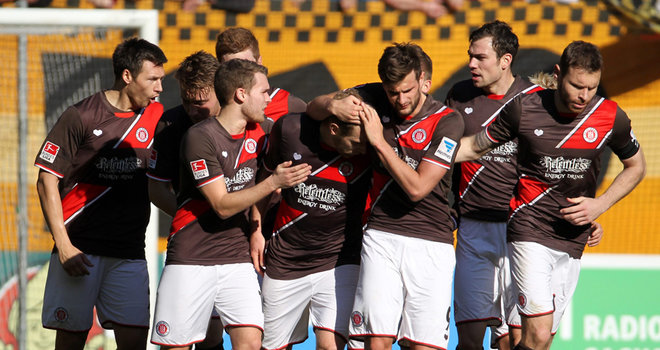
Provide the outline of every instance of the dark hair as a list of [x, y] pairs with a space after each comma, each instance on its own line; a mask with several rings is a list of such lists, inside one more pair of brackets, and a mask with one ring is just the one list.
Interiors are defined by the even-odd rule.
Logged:
[[569, 68], [570, 67], [581, 68], [590, 73], [601, 71], [603, 67], [603, 58], [598, 48], [593, 44], [583, 41], [572, 41], [564, 50], [560, 58], [559, 66], [561, 74], [566, 74]]
[[426, 81], [427, 80], [431, 80], [432, 74], [432, 61], [430, 57], [424, 52], [422, 48], [414, 44], [411, 48], [416, 52], [419, 58], [421, 71], [424, 72]]
[[[342, 135], [348, 134], [352, 128], [353, 128], [362, 124], [347, 122], [343, 121], [334, 115], [330, 115], [328, 118], [324, 119], [322, 123], [325, 124], [334, 123], [338, 125]], [[363, 99], [357, 90], [353, 88], [347, 88], [336, 93], [333, 97], [334, 100], [339, 100], [352, 96], [358, 98], [361, 102]]]
[[519, 47], [518, 37], [513, 32], [511, 28], [507, 23], [497, 20], [487, 23], [472, 32], [469, 37], [470, 43], [486, 37], [492, 37], [492, 48], [496, 53], [498, 59], [507, 53], [512, 54], [512, 63], [515, 58]]
[[214, 81], [215, 92], [221, 107], [228, 105], [237, 89], [242, 88], [249, 90], [254, 86], [254, 75], [257, 73], [268, 74], [267, 68], [254, 62], [241, 59], [233, 59], [229, 61], [221, 63], [215, 74]]
[[112, 56], [113, 69], [115, 77], [115, 81], [120, 80], [124, 70], [128, 69], [132, 76], [136, 77], [141, 71], [144, 61], [149, 61], [157, 66], [161, 66], [167, 62], [167, 58], [161, 49], [156, 45], [151, 43], [146, 40], [135, 37], [125, 40], [116, 47]]
[[410, 43], [393, 43], [395, 44], [386, 48], [378, 63], [378, 73], [382, 83], [389, 84], [395, 84], [401, 82], [409, 73], [414, 71], [416, 79], [419, 79], [421, 74], [421, 67], [420, 58], [417, 53], [417, 45]]
[[220, 33], [217, 37], [215, 49], [217, 59], [221, 61], [223, 56], [230, 54], [234, 54], [249, 49], [251, 50], [254, 56], [255, 60], [260, 57], [259, 44], [257, 40], [251, 31], [245, 28], [239, 27], [232, 28], [229, 28]]
[[190, 55], [183, 60], [175, 74], [175, 77], [179, 83], [180, 88], [183, 93], [188, 96], [194, 96], [196, 93], [214, 89], [214, 80], [215, 74], [220, 64], [214, 56], [204, 51], [199, 51]]

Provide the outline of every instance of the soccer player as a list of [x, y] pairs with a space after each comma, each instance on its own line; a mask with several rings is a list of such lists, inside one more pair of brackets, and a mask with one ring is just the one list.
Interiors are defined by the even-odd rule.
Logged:
[[[152, 202], [167, 214], [174, 217], [176, 210], [176, 194], [179, 188], [179, 147], [184, 134], [192, 125], [208, 118], [217, 116], [220, 111], [220, 105], [214, 90], [214, 76], [220, 64], [213, 55], [203, 51], [199, 51], [187, 57], [182, 61], [175, 75], [179, 85], [182, 104], [166, 111], [161, 118], [157, 126], [152, 153], [147, 174], [149, 185], [149, 195]], [[218, 316], [214, 315], [210, 321], [206, 337], [203, 342], [195, 344], [195, 349], [222, 349], [222, 325]]]
[[[474, 135], [463, 138], [457, 161], [475, 160], [495, 147], [517, 137], [518, 141], [518, 181], [517, 190], [511, 204], [507, 236], [515, 298], [522, 328], [522, 338], [516, 349], [549, 349], [562, 315], [574, 292], [579, 275], [580, 259], [595, 219], [632, 190], [643, 178], [645, 171], [645, 161], [640, 147], [632, 132], [627, 115], [612, 101], [596, 96], [603, 63], [602, 57], [597, 47], [587, 42], [575, 41], [566, 47], [555, 70], [558, 90], [543, 90], [528, 94], [521, 94], [508, 103], [487, 128]], [[597, 176], [600, 170], [599, 157], [605, 146], [609, 146], [622, 162], [623, 169], [603, 194], [595, 198]]]
[[[456, 250], [456, 266], [454, 282], [454, 311], [458, 334], [458, 349], [481, 349], [486, 327], [491, 327], [491, 344], [502, 349], [509, 349], [507, 319], [508, 313], [515, 310], [515, 305], [509, 305], [505, 293], [509, 290], [511, 281], [506, 246], [506, 222], [509, 206], [517, 182], [516, 167], [516, 157], [517, 143], [515, 139], [499, 146], [475, 161], [465, 162], [454, 168], [453, 187], [459, 215]], [[541, 88], [518, 76], [514, 75], [511, 68], [519, 46], [517, 37], [506, 23], [498, 20], [485, 24], [471, 33], [468, 54], [470, 71], [473, 78], [456, 83], [449, 92], [446, 101], [447, 105], [462, 114], [465, 125], [465, 136], [473, 135], [488, 125], [504, 105], [518, 95], [533, 92]]]
[[215, 75], [214, 89], [221, 106], [219, 115], [194, 124], [183, 137], [180, 155], [180, 191], [177, 197], [178, 208], [174, 218], [168, 244], [166, 264], [159, 284], [152, 342], [167, 348], [187, 349], [190, 344], [204, 340], [212, 309], [216, 309], [231, 339], [233, 349], [256, 350], [260, 349], [263, 324], [259, 286], [249, 255], [248, 236], [261, 228], [252, 222], [260, 213], [248, 213], [248, 208], [274, 191], [296, 185], [306, 179], [310, 172], [307, 164], [291, 165], [290, 161], [278, 165], [272, 175], [255, 185], [257, 158], [264, 142], [264, 132], [258, 124], [264, 120], [264, 110], [270, 101], [266, 68], [250, 61], [236, 59], [221, 64]]
[[162, 91], [162, 80], [165, 75], [163, 65], [167, 60], [160, 48], [142, 39], [131, 38], [116, 46], [112, 58], [115, 80], [112, 88], [97, 93], [67, 108], [48, 135], [34, 164], [40, 168], [37, 184], [37, 189], [44, 216], [53, 236], [55, 244], [51, 257], [45, 290], [42, 319], [43, 327], [57, 330], [55, 349], [83, 349], [88, 332], [92, 325], [94, 306], [102, 326], [114, 330], [118, 349], [145, 349], [149, 324], [149, 302], [148, 277], [144, 249], [145, 232], [150, 211], [145, 172], [155, 128], [164, 108], [155, 100]]
[[364, 85], [356, 88], [366, 103], [354, 97], [335, 101], [330, 94], [318, 97], [308, 104], [308, 112], [319, 120], [333, 114], [346, 121], [360, 116], [366, 135], [380, 165], [374, 170], [374, 202], [363, 239], [360, 274], [350, 326], [350, 338], [363, 338], [368, 349], [390, 349], [394, 341], [414, 349], [446, 348], [449, 336], [449, 317], [451, 294], [451, 282], [454, 266], [453, 233], [454, 223], [450, 216], [447, 198], [448, 184], [443, 177], [452, 164], [459, 140], [463, 133], [463, 122], [461, 116], [421, 91], [424, 80], [419, 56], [416, 52], [414, 44], [396, 44], [385, 49], [378, 65], [378, 72], [382, 82]]
[[[348, 326], [358, 278], [362, 231], [362, 219], [371, 177], [368, 156], [364, 154], [367, 146], [360, 124], [344, 123], [334, 116], [318, 122], [304, 114], [284, 117], [277, 121], [272, 130], [263, 166], [268, 172], [281, 162], [306, 163], [312, 165], [312, 173], [305, 182], [282, 191], [282, 201], [275, 219], [274, 231], [267, 250], [265, 274], [262, 287], [265, 326], [263, 349], [281, 349], [304, 341], [307, 337], [310, 313], [316, 337], [317, 349], [343, 349], [348, 339]], [[335, 98], [345, 98], [349, 94], [336, 94]], [[255, 268], [259, 269], [260, 264], [254, 260]]]

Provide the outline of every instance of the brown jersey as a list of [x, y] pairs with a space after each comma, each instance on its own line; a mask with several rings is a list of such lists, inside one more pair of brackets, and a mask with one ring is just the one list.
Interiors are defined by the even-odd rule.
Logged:
[[[507, 221], [509, 206], [517, 181], [516, 168], [517, 140], [513, 139], [494, 149], [477, 160], [464, 162], [454, 168], [453, 181], [454, 196], [457, 200], [459, 215], [479, 220], [490, 221]], [[515, 77], [512, 85], [504, 95], [488, 95], [482, 89], [475, 87], [471, 80], [462, 81], [453, 86], [447, 97], [447, 105], [461, 114], [465, 124], [464, 136], [470, 136], [482, 130], [497, 116], [504, 105], [520, 94], [533, 92], [541, 88], [520, 77]]]
[[266, 118], [264, 122], [260, 123], [266, 134], [270, 134], [270, 131], [274, 123], [280, 118], [286, 115], [304, 113], [306, 110], [306, 103], [301, 99], [280, 88], [271, 88], [270, 92], [271, 101], [267, 106], [264, 112]]
[[111, 257], [131, 259], [144, 259], [144, 248], [145, 230], [149, 219], [150, 209], [145, 174], [155, 128], [163, 110], [161, 103], [153, 103], [136, 113], [118, 110], [108, 102], [104, 92], [99, 92], [68, 108], [62, 115], [47, 136], [35, 161], [36, 166], [60, 178], [59, 189], [62, 202], [63, 218], [71, 243], [85, 253]]
[[518, 166], [519, 180], [515, 197], [511, 201], [511, 209], [508, 228], [508, 241], [529, 241], [538, 243], [550, 248], [566, 252], [573, 258], [580, 258], [589, 234], [589, 225], [575, 226], [562, 218], [559, 209], [573, 205], [565, 199], [582, 196], [594, 197], [600, 168], [600, 155], [607, 145], [621, 159], [630, 158], [638, 152], [639, 145], [632, 132], [629, 118], [614, 102], [598, 96], [594, 97], [579, 115], [564, 116], [557, 111], [554, 102], [555, 90], [543, 90], [530, 94], [520, 95], [506, 105], [498, 117], [485, 130], [487, 136], [494, 142], [504, 142], [516, 137], [519, 141]]
[[248, 123], [245, 132], [241, 135], [230, 135], [221, 125], [216, 118], [209, 118], [192, 126], [184, 136], [180, 151], [180, 191], [177, 197], [177, 211], [173, 220], [168, 241], [166, 264], [211, 265], [250, 262], [248, 243], [249, 226], [247, 209], [224, 220], [219, 217], [199, 190], [199, 188], [214, 181], [225, 181], [228, 194], [254, 186], [257, 167], [257, 158], [265, 140], [265, 135], [259, 124]]
[[156, 127], [156, 133], [154, 139], [154, 143], [148, 165], [147, 176], [158, 181], [162, 181], [171, 182], [174, 191], [178, 193], [179, 185], [179, 149], [184, 133], [194, 124], [181, 104], [164, 112]]
[[282, 191], [282, 201], [276, 216], [272, 237], [267, 250], [266, 265], [269, 277], [277, 279], [295, 279], [309, 274], [328, 270], [344, 264], [358, 264], [360, 257], [362, 230], [362, 218], [365, 206], [365, 201], [370, 181], [370, 163], [367, 155], [343, 158], [334, 150], [323, 145], [320, 140], [320, 123], [303, 114], [288, 116], [277, 121], [272, 130], [264, 162], [266, 169], [274, 169], [279, 164], [285, 161], [292, 161], [294, 165], [306, 163], [312, 166], [312, 172], [306, 181], [294, 187]]
[[[428, 95], [418, 115], [402, 118], [391, 108], [381, 84], [376, 83], [356, 87], [363, 99], [377, 110], [384, 128], [383, 133], [386, 141], [411, 168], [416, 169], [424, 161], [449, 170], [453, 163], [460, 138], [464, 130], [462, 116]], [[368, 209], [370, 213], [368, 228], [411, 237], [446, 243], [453, 243], [453, 232], [456, 224], [450, 215], [447, 197], [449, 183], [446, 175], [425, 198], [414, 203], [380, 163], [374, 167], [373, 184], [368, 201]]]

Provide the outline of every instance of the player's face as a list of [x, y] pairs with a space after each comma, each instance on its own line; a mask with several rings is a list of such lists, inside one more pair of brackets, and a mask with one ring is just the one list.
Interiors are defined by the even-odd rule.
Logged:
[[247, 49], [236, 53], [223, 55], [222, 58], [221, 62], [226, 62], [233, 59], [242, 59], [250, 61], [261, 64], [260, 60], [257, 59], [251, 49]]
[[420, 101], [422, 94], [421, 87], [422, 83], [421, 79], [416, 79], [414, 69], [401, 81], [395, 84], [383, 84], [387, 96], [390, 103], [397, 111], [400, 116], [405, 117], [416, 114], [419, 110], [421, 108]]
[[492, 46], [492, 37], [485, 37], [472, 42], [468, 50], [469, 60], [468, 68], [469, 67], [472, 78], [473, 86], [483, 89], [499, 81], [502, 76], [504, 71], [501, 67], [501, 58], [498, 59], [497, 54]]
[[337, 136], [335, 147], [336, 151], [342, 156], [346, 158], [365, 153], [366, 151], [367, 140], [362, 128], [360, 125], [353, 125], [348, 128], [346, 134], [341, 135], [341, 130]]
[[266, 76], [261, 73], [255, 73], [254, 80], [254, 84], [247, 94], [247, 97], [244, 104], [244, 113], [250, 122], [254, 122], [259, 123], [265, 121], [265, 116], [264, 111], [268, 104], [271, 100], [269, 92], [270, 87]]
[[218, 115], [221, 107], [212, 86], [210, 88], [189, 94], [183, 91], [181, 93], [184, 109], [193, 122], [196, 123], [210, 117], [214, 117]]
[[592, 99], [596, 93], [600, 81], [601, 71], [593, 72], [588, 72], [581, 68], [573, 67], [569, 67], [567, 72], [559, 72], [558, 77], [558, 88], [557, 92], [559, 99], [555, 99], [558, 108], [560, 112], [576, 113], [578, 114], [582, 112], [586, 106]]
[[165, 76], [164, 66], [157, 66], [151, 61], [145, 60], [142, 65], [142, 68], [137, 76], [133, 77], [127, 85], [127, 93], [132, 104], [132, 108], [137, 109], [145, 107], [150, 103], [154, 102], [159, 95], [163, 90], [162, 81]]

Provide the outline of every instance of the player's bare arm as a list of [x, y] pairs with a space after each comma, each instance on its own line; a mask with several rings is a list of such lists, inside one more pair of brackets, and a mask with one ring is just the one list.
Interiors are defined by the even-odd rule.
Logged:
[[[251, 259], [256, 272], [263, 276], [265, 264], [264, 261], [265, 239], [262, 233], [261, 223], [262, 219], [260, 205], [257, 204], [252, 206], [250, 214], [250, 229], [251, 231], [249, 241]], [[264, 198], [257, 203], [261, 203], [265, 201]], [[271, 196], [267, 196], [265, 198], [267, 199]]]
[[308, 103], [306, 113], [314, 119], [320, 121], [325, 119], [331, 115], [336, 115], [341, 121], [357, 123], [360, 121], [359, 113], [362, 109], [361, 102], [356, 96], [349, 96], [339, 99], [335, 99], [334, 97], [337, 92], [319, 96]]
[[234, 192], [228, 193], [224, 181], [215, 181], [201, 187], [200, 191], [211, 205], [220, 218], [226, 219], [250, 207], [274, 191], [282, 188], [286, 188], [294, 186], [306, 180], [311, 171], [311, 167], [306, 163], [293, 166], [291, 160], [278, 165], [274, 172], [263, 181], [249, 188]]
[[38, 175], [37, 188], [43, 214], [50, 229], [56, 246], [58, 250], [59, 260], [66, 272], [71, 276], [81, 276], [90, 274], [87, 267], [93, 267], [92, 263], [88, 260], [84, 253], [74, 246], [71, 242], [64, 224], [61, 198], [58, 190], [59, 178], [51, 173], [41, 170]]
[[369, 105], [363, 103], [364, 112], [360, 114], [364, 130], [368, 140], [375, 150], [379, 158], [390, 174], [406, 193], [410, 199], [415, 202], [419, 201], [426, 197], [439, 182], [446, 173], [446, 169], [437, 166], [428, 162], [421, 162], [417, 169], [413, 169], [396, 154], [393, 149], [385, 140], [383, 136], [383, 127], [376, 111]]
[[176, 210], [176, 196], [174, 192], [170, 181], [158, 181], [148, 177], [148, 184], [149, 198], [152, 203], [161, 210], [172, 217], [174, 217]]
[[455, 160], [456, 163], [467, 161], [476, 160], [494, 148], [497, 144], [490, 140], [487, 135], [485, 129], [479, 133], [461, 138], [460, 143], [460, 147], [457, 153]]
[[646, 165], [644, 156], [641, 147], [638, 152], [633, 156], [627, 159], [621, 161], [623, 165], [623, 169], [616, 177], [605, 192], [601, 195], [595, 198], [583, 197], [571, 198], [567, 198], [568, 201], [575, 204], [575, 205], [559, 210], [566, 220], [575, 225], [585, 225], [591, 223], [622, 198], [631, 192], [643, 178], [646, 172]]

